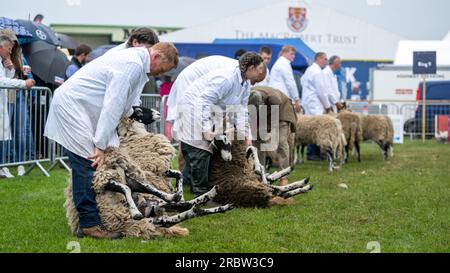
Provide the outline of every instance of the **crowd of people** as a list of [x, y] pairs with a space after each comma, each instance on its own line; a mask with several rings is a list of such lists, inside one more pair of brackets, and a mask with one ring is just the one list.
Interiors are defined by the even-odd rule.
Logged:
[[[183, 173], [196, 197], [212, 189], [208, 182], [208, 170], [212, 152], [210, 143], [219, 134], [224, 133], [219, 128], [224, 116], [228, 116], [239, 137], [250, 147], [254, 141], [248, 115], [249, 98], [253, 88], [270, 103], [270, 97], [276, 97], [282, 112], [279, 116], [277, 155], [282, 168], [288, 167], [290, 160], [288, 141], [296, 113], [301, 112], [302, 106], [307, 115], [319, 115], [342, 108], [335, 72], [340, 69], [340, 59], [334, 55], [328, 62], [326, 53], [317, 53], [313, 64], [306, 70], [301, 79], [301, 89], [297, 84], [291, 64], [296, 57], [296, 49], [288, 45], [284, 46], [271, 70], [268, 66], [272, 58], [272, 49], [268, 46], [261, 47], [259, 52], [236, 51], [235, 59], [222, 56], [210, 56], [195, 61], [174, 78], [164, 74], [177, 66], [179, 58], [177, 50], [172, 43], [160, 42], [155, 32], [148, 28], [141, 28], [134, 31], [127, 41], [115, 47], [94, 61], [89, 62], [92, 49], [86, 45], [79, 45], [66, 71], [66, 81], [55, 90], [43, 135], [65, 147], [72, 170], [73, 198], [79, 214], [80, 226], [80, 235], [98, 238], [117, 238], [121, 236], [102, 229], [92, 184], [95, 169], [102, 165], [104, 160], [104, 150], [108, 147], [117, 147], [120, 141], [115, 131], [122, 117], [137, 118], [148, 125], [152, 120], [153, 110], [143, 108], [140, 104], [140, 96], [150, 82], [149, 77], [158, 76], [162, 83], [160, 89], [163, 95], [169, 95], [166, 119], [171, 125], [173, 136], [179, 143], [186, 162]], [[21, 89], [31, 89], [36, 82], [28, 78], [29, 72], [23, 68], [23, 56], [17, 51], [21, 48], [14, 38], [0, 32], [0, 85]], [[6, 91], [0, 94], [1, 122], [2, 133], [0, 139], [4, 143], [12, 138], [5, 123], [10, 123]], [[319, 147], [309, 147], [307, 159], [314, 160], [321, 158]], [[285, 176], [281, 181], [281, 185], [287, 185], [289, 180]], [[220, 122], [214, 122], [211, 117], [213, 112]]]

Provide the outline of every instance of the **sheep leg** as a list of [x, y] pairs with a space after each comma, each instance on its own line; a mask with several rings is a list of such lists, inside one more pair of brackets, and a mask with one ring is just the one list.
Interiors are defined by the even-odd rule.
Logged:
[[333, 153], [331, 151], [327, 151], [327, 154], [329, 162], [329, 171], [332, 172], [333, 172], [334, 169], [338, 169], [340, 167], [335, 166], [335, 161]]
[[313, 185], [311, 184], [309, 184], [305, 186], [300, 188], [289, 191], [281, 195], [281, 197], [285, 198], [289, 198], [299, 194], [307, 193], [309, 191], [313, 189]]
[[344, 161], [346, 165], [348, 162], [349, 147], [349, 145], [348, 143], [345, 147], [345, 150]]
[[277, 180], [287, 175], [291, 172], [293, 171], [293, 167], [291, 166], [278, 172], [276, 172], [270, 175], [267, 175], [266, 179], [271, 183], [272, 183]]
[[264, 166], [261, 164], [258, 156], [258, 152], [257, 148], [253, 146], [249, 146], [247, 149], [246, 154], [247, 159], [251, 158], [253, 161], [253, 169], [257, 175], [261, 176], [262, 180], [263, 183], [268, 184], [266, 179], [265, 170]]
[[181, 195], [180, 201], [184, 201], [184, 200], [183, 181], [181, 172], [177, 170], [169, 170], [165, 172], [165, 175], [170, 178], [175, 178], [176, 180], [176, 192], [180, 195]]
[[182, 196], [180, 193], [170, 194], [163, 191], [159, 190], [155, 187], [149, 184], [143, 183], [136, 180], [127, 176], [126, 177], [126, 182], [133, 192], [145, 193], [154, 195], [162, 199], [167, 202], [179, 202]]
[[360, 151], [360, 146], [358, 141], [355, 141], [354, 144], [357, 155], [357, 158], [358, 162], [361, 162]]
[[301, 148], [301, 158], [300, 163], [303, 164], [304, 162], [304, 152], [306, 145], [303, 145], [302, 143]]
[[[159, 210], [163, 209], [166, 211], [175, 211], [180, 212], [188, 210], [192, 208], [193, 206], [203, 204], [214, 198], [217, 194], [217, 190], [216, 186], [209, 191], [192, 200], [179, 202], [175, 203], [163, 203], [162, 205], [160, 201], [156, 202], [148, 202], [147, 207], [147, 211], [151, 212], [152, 211], [161, 211]], [[148, 213], [146, 213], [147, 218], [150, 214]], [[151, 214], [152, 215], [155, 216], [155, 214]]]
[[392, 144], [390, 144], [390, 157], [393, 158], [394, 156], [394, 145]]
[[226, 211], [233, 209], [233, 207], [230, 203], [226, 205], [212, 208], [204, 209], [200, 208], [195, 205], [190, 209], [186, 211], [176, 215], [170, 216], [165, 216], [153, 218], [150, 218], [150, 222], [156, 226], [169, 227], [189, 219], [200, 216], [203, 216], [216, 213], [223, 213]]
[[309, 179], [310, 179], [309, 177], [305, 179], [300, 181], [295, 182], [285, 186], [280, 186], [270, 185], [270, 186], [273, 190], [273, 194], [276, 195], [280, 196], [283, 194], [296, 189], [303, 187], [309, 183]]
[[121, 193], [125, 196], [127, 203], [129, 207], [130, 213], [133, 219], [138, 220], [142, 219], [144, 217], [140, 211], [138, 209], [132, 197], [131, 190], [128, 186], [117, 182], [113, 180], [109, 180], [105, 187], [105, 190]]
[[294, 152], [294, 156], [293, 163], [296, 164], [300, 162], [298, 162], [298, 158], [299, 148], [300, 148], [299, 145], [295, 145]]

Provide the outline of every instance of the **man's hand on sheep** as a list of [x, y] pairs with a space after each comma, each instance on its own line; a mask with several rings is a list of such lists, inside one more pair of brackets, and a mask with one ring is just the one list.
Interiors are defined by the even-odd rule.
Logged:
[[92, 156], [88, 157], [88, 158], [93, 160], [94, 161], [91, 165], [91, 167], [95, 168], [99, 168], [103, 165], [104, 159], [105, 158], [104, 151], [96, 147]]
[[160, 113], [156, 110], [143, 107], [134, 106], [133, 109], [133, 113], [130, 117], [130, 118], [142, 123], [146, 125], [150, 124], [156, 121], [160, 121], [161, 117]]

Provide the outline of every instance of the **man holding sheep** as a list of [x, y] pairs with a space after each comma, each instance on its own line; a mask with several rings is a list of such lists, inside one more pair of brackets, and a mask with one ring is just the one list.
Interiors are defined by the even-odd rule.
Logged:
[[120, 234], [109, 232], [101, 228], [101, 222], [98, 213], [95, 193], [92, 188], [92, 181], [95, 169], [102, 166], [104, 159], [104, 150], [108, 147], [119, 147], [119, 140], [116, 129], [122, 117], [131, 117], [146, 123], [151, 122], [155, 115], [148, 109], [134, 107], [139, 104], [141, 91], [148, 80], [148, 75], [158, 75], [166, 72], [177, 66], [178, 60], [178, 52], [172, 43], [159, 43], [150, 48], [141, 47], [121, 50], [102, 56], [87, 64], [56, 90], [50, 109], [44, 135], [62, 145], [67, 151], [72, 171], [72, 182], [74, 203], [79, 215], [80, 230], [77, 235], [97, 238], [120, 239]]

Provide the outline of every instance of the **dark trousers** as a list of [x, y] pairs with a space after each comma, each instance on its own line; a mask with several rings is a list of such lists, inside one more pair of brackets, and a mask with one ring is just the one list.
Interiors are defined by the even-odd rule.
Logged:
[[91, 167], [92, 161], [81, 157], [67, 150], [66, 150], [69, 158], [69, 162], [72, 169], [73, 200], [76, 208], [79, 214], [79, 218], [80, 228], [86, 228], [96, 226], [102, 224], [100, 219], [96, 201], [96, 195], [92, 187], [92, 182], [95, 169]]
[[185, 143], [181, 142], [181, 150], [183, 154], [185, 161], [185, 167], [184, 171], [190, 179], [190, 184], [191, 192], [196, 196], [200, 195], [209, 191], [211, 188], [209, 184], [209, 168], [211, 155], [208, 151], [197, 148], [189, 145]]
[[321, 156], [321, 154], [320, 147], [314, 144], [311, 144], [307, 146], [307, 157], [316, 157], [320, 158]]

